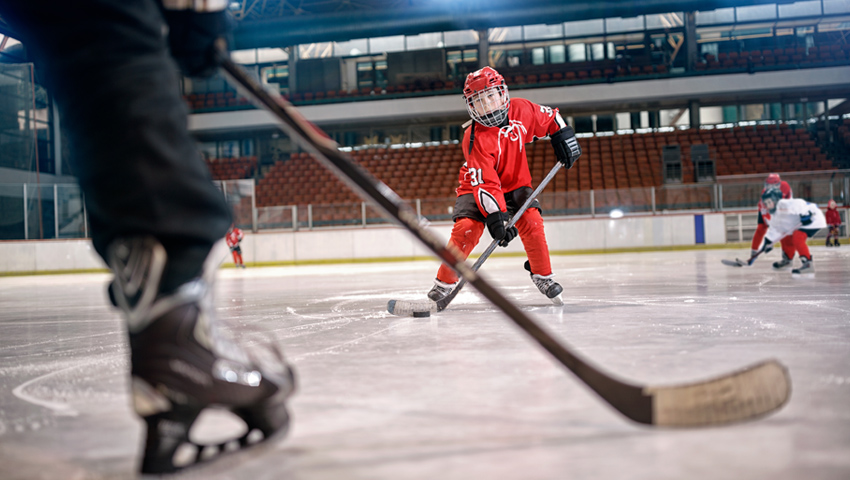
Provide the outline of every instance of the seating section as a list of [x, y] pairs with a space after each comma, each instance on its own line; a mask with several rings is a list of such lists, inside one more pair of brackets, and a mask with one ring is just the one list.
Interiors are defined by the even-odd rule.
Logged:
[[[445, 198], [453, 195], [456, 187], [458, 171], [463, 163], [462, 151], [455, 145], [441, 145], [418, 148], [373, 148], [351, 152], [353, 159], [406, 199], [425, 198]], [[308, 154], [303, 152], [293, 154], [289, 160], [277, 162], [257, 184], [257, 206], [284, 205], [330, 204], [359, 202], [359, 198]]]
[[226, 91], [222, 92], [194, 93], [183, 96], [190, 110], [204, 110], [231, 109], [235, 107], [243, 108], [251, 103], [245, 97], [239, 96], [233, 91]]
[[[681, 150], [683, 183], [695, 183], [693, 165], [690, 159], [690, 147], [695, 144], [708, 144], [709, 155], [715, 162], [717, 176], [779, 172], [822, 170], [834, 169], [833, 163], [804, 129], [782, 124], [716, 129], [691, 129], [666, 132], [586, 137], [580, 139], [584, 155], [568, 173], [556, 175], [543, 193], [553, 193], [597, 191], [596, 204], [604, 206], [607, 196], [617, 197], [611, 202], [621, 205], [630, 203], [623, 195], [646, 195], [646, 187], [662, 186], [662, 150], [665, 145], [679, 144]], [[415, 148], [373, 148], [352, 152], [354, 159], [406, 199], [434, 199], [452, 197], [457, 184], [458, 171], [464, 161], [460, 145], [455, 144]], [[257, 185], [257, 206], [355, 203], [361, 200], [306, 153], [295, 153], [289, 160], [277, 162]], [[529, 166], [535, 182], [542, 180], [556, 162], [551, 144], [545, 140], [526, 146]], [[844, 125], [844, 134], [849, 136], [848, 125]], [[646, 199], [634, 200], [643, 204], [649, 203]]]
[[212, 174], [214, 180], [229, 180], [249, 178], [254, 172], [257, 166], [257, 157], [253, 156], [248, 157], [224, 158], [206, 160]]
[[790, 125], [759, 125], [751, 127], [710, 131], [710, 142], [715, 147], [717, 162], [717, 175], [760, 173], [775, 171], [823, 170], [835, 168], [833, 164], [822, 151], [806, 129], [801, 128], [794, 130]]
[[[676, 61], [664, 55], [641, 54], [636, 56], [627, 55], [613, 59], [533, 65], [526, 64], [516, 67], [497, 67], [510, 87], [519, 89], [636, 79], [646, 79], [679, 74]], [[719, 74], [746, 71], [789, 69], [843, 65], [850, 63], [850, 44], [829, 36], [816, 38], [819, 45], [806, 47], [796, 46], [754, 47], [740, 51], [722, 51], [716, 55], [706, 53], [694, 66], [695, 71], [708, 74]], [[285, 97], [296, 104], [330, 103], [363, 100], [371, 98], [398, 98], [421, 95], [457, 94], [462, 86], [463, 74], [454, 80], [428, 79], [417, 79], [410, 83], [327, 91], [295, 92]], [[185, 99], [190, 109], [197, 112], [231, 110], [249, 108], [249, 101], [232, 91], [227, 90], [220, 92], [186, 94]], [[742, 48], [740, 42], [722, 42], [721, 48]]]
[[694, 68], [699, 71], [712, 70], [754, 68], [780, 66], [792, 66], [797, 65], [804, 66], [814, 64], [829, 64], [833, 63], [844, 64], [850, 60], [850, 44], [833, 44], [829, 45], [813, 46], [808, 48], [800, 47], [794, 47], [767, 49], [761, 50], [721, 52], [717, 56], [710, 54], [705, 55], [701, 62], [697, 63]]

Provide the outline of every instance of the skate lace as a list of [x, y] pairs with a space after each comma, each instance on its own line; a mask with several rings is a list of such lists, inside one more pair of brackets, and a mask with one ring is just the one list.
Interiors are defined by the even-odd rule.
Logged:
[[551, 277], [546, 276], [546, 277], [538, 275], [533, 275], [532, 278], [533, 281], [539, 290], [545, 293], [547, 292], [549, 287], [555, 283]]

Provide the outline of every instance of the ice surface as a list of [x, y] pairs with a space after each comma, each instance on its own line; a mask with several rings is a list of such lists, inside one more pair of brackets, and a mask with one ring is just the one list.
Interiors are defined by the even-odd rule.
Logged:
[[[223, 479], [650, 479], [850, 479], [850, 249], [812, 248], [817, 274], [810, 279], [772, 270], [773, 253], [745, 268], [726, 267], [719, 260], [747, 256], [743, 250], [711, 250], [552, 257], [556, 278], [564, 287], [564, 306], [557, 307], [539, 293], [522, 267], [524, 257], [491, 257], [480, 271], [552, 334], [614, 376], [643, 384], [670, 384], [708, 378], [772, 357], [789, 366], [793, 385], [792, 399], [781, 411], [757, 421], [719, 428], [668, 430], [637, 426], [613, 411], [468, 285], [445, 311], [426, 318], [395, 317], [385, 310], [389, 299], [418, 300], [430, 289], [438, 264], [421, 262], [228, 269], [220, 272], [216, 302], [235, 335], [246, 342], [277, 341], [298, 370], [300, 387], [291, 404], [294, 421], [290, 436], [259, 453], [243, 455], [195, 473], [198, 478]], [[118, 313], [106, 305], [106, 274], [0, 277], [0, 479], [134, 478], [142, 431], [129, 406], [125, 334]], [[212, 436], [233, 425], [214, 421], [204, 429]]]

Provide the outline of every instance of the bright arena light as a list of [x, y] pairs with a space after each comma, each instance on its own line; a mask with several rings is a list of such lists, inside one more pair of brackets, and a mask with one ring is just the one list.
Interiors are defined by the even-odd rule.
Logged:
[[610, 218], [615, 219], [621, 218], [624, 216], [624, 212], [621, 210], [616, 208], [612, 210], [609, 213]]

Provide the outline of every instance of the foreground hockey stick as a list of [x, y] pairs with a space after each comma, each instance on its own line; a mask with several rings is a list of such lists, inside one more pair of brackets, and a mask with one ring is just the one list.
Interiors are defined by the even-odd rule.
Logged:
[[765, 415], [782, 407], [788, 400], [790, 393], [790, 380], [786, 368], [773, 359], [713, 379], [691, 384], [652, 387], [626, 383], [610, 376], [561, 344], [475, 272], [438, 238], [420, 225], [415, 211], [388, 187], [357, 165], [345, 154], [337, 149], [334, 142], [322, 135], [285, 100], [273, 97], [229, 59], [223, 50], [218, 55], [225, 71], [230, 78], [247, 96], [272, 113], [293, 141], [312, 153], [316, 158], [365, 199], [369, 200], [391, 217], [434, 252], [439, 259], [451, 265], [460, 275], [605, 401], [629, 419], [648, 425], [677, 427], [717, 425], [748, 420]]
[[[445, 297], [436, 302], [428, 300], [416, 301], [390, 300], [387, 307], [389, 313], [401, 316], [425, 316], [421, 313], [433, 311], [439, 312], [444, 310], [453, 300], [467, 282], [462, 278], [454, 289]], [[558, 161], [547, 175], [513, 216], [506, 227], [507, 229], [513, 226], [557, 173], [563, 165]], [[494, 239], [472, 267], [472, 271], [477, 271], [497, 247], [499, 242]]]

